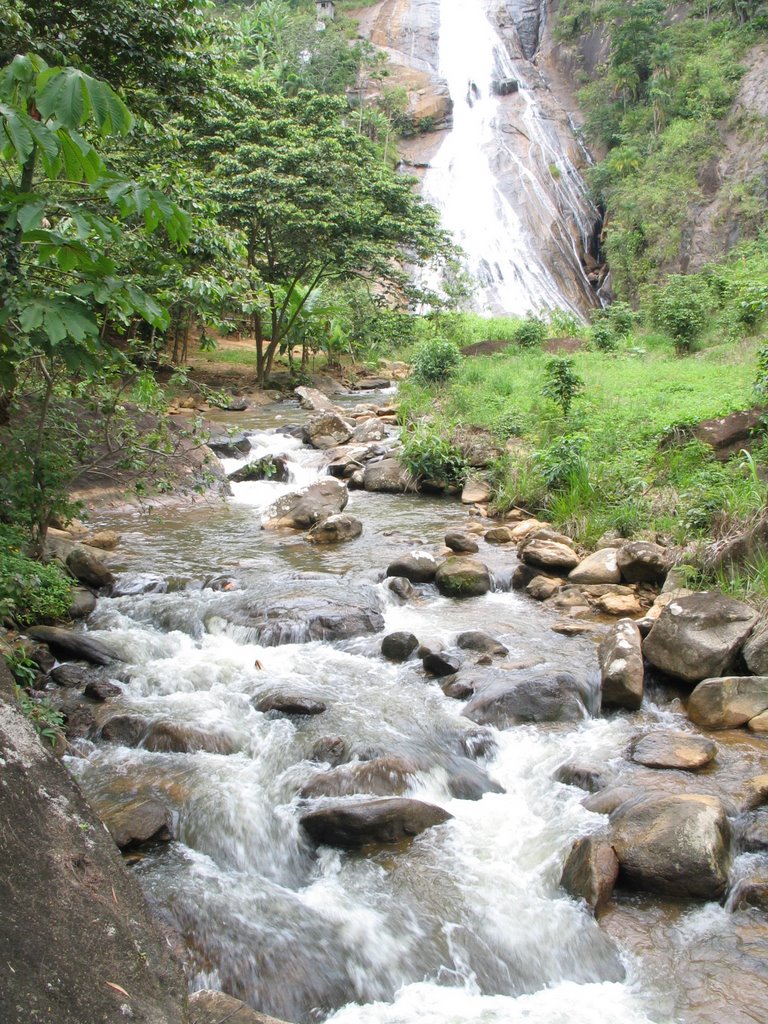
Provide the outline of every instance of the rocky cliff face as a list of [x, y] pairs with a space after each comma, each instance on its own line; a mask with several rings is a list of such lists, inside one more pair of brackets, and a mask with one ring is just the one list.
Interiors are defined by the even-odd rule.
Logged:
[[[500, 37], [492, 88], [497, 94], [489, 134], [476, 135], [473, 145], [484, 150], [494, 181], [477, 180], [476, 187], [494, 190], [494, 197], [487, 205], [490, 223], [478, 229], [478, 204], [467, 203], [468, 224], [464, 232], [457, 196], [446, 195], [446, 168], [440, 177], [427, 170], [426, 193], [445, 212], [445, 222], [469, 254], [472, 271], [481, 283], [478, 306], [499, 314], [564, 306], [583, 313], [598, 302], [596, 291], [602, 280], [595, 258], [594, 237], [598, 214], [588, 198], [581, 174], [590, 158], [577, 139], [567, 102], [568, 88], [552, 89], [541, 55], [548, 14], [545, 0], [484, 0], [476, 15], [486, 17]], [[455, 162], [450, 140], [452, 122], [482, 95], [477, 83], [452, 76], [440, 44], [441, 0], [386, 0], [360, 13], [361, 33], [386, 52], [390, 60], [390, 84], [404, 85], [408, 91], [411, 116], [418, 122], [428, 117], [432, 133], [404, 142], [404, 163], [423, 169], [432, 166]], [[487, 242], [487, 252], [473, 252], [473, 233]], [[471, 187], [467, 178], [459, 187], [467, 193]], [[494, 230], [500, 235], [495, 242], [490, 238]]]

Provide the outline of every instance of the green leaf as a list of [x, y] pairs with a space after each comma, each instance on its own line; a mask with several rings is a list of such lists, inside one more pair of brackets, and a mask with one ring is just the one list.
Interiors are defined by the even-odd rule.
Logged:
[[37, 80], [37, 108], [45, 119], [55, 118], [62, 126], [71, 129], [79, 129], [91, 116], [101, 135], [126, 134], [132, 126], [133, 118], [125, 104], [107, 83], [95, 78], [76, 68], [70, 67], [46, 69], [39, 74]]
[[17, 163], [24, 165], [34, 149], [35, 141], [29, 128], [25, 121], [29, 120], [23, 114], [4, 104], [0, 104], [0, 124], [5, 135], [8, 139], [15, 154]]
[[44, 200], [37, 200], [26, 204], [19, 209], [17, 215], [18, 223], [24, 232], [30, 231], [39, 225], [47, 205]]

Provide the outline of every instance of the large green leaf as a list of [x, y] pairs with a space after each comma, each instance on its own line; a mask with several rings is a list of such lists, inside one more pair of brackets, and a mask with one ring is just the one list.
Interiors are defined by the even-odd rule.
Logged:
[[129, 110], [117, 94], [107, 83], [95, 78], [76, 68], [70, 67], [45, 69], [37, 76], [37, 88], [36, 107], [45, 119], [54, 119], [65, 128], [77, 129], [91, 117], [102, 135], [120, 134], [125, 135], [131, 128], [133, 120]]

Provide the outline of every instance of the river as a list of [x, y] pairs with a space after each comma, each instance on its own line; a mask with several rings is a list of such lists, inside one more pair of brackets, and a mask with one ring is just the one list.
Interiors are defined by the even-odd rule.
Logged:
[[[352, 492], [349, 509], [365, 523], [362, 538], [340, 547], [313, 546], [302, 536], [261, 529], [261, 514], [277, 495], [321, 476], [328, 458], [275, 429], [305, 418], [291, 402], [237, 420], [253, 433], [251, 459], [282, 452], [290, 460], [292, 483], [237, 483], [232, 499], [176, 512], [107, 515], [99, 523], [121, 531], [122, 583], [149, 571], [171, 581], [169, 591], [101, 599], [87, 626], [125, 659], [113, 677], [123, 690], [108, 712], [121, 711], [204, 731], [228, 753], [159, 753], [105, 742], [85, 743], [69, 764], [98, 810], [137, 795], [159, 796], [173, 810], [175, 839], [131, 858], [155, 910], [182, 936], [191, 988], [218, 987], [285, 1021], [388, 1024], [514, 1021], [578, 1024], [724, 1020], [722, 988], [742, 986], [747, 1006], [728, 1020], [764, 1020], [745, 1011], [756, 1000], [765, 1009], [764, 938], [753, 919], [716, 906], [622, 897], [599, 927], [588, 910], [558, 888], [561, 866], [574, 838], [598, 829], [604, 819], [582, 807], [583, 791], [553, 778], [563, 763], [618, 764], [637, 725], [637, 715], [585, 719], [581, 724], [520, 726], [503, 731], [474, 726], [415, 659], [398, 666], [380, 656], [382, 632], [409, 630], [423, 643], [452, 642], [460, 630], [481, 628], [502, 640], [515, 664], [546, 663], [572, 669], [597, 688], [595, 642], [554, 632], [554, 616], [508, 587], [515, 556], [480, 539], [481, 555], [493, 571], [497, 587], [484, 597], [454, 602], [424, 584], [405, 602], [390, 591], [382, 574], [389, 560], [410, 550], [439, 550], [447, 528], [468, 524], [469, 514], [456, 501]], [[407, 794], [444, 807], [454, 818], [401, 846], [354, 853], [313, 845], [298, 824], [302, 787], [325, 768], [329, 739], [351, 759], [395, 754], [419, 762]], [[334, 642], [309, 640], [296, 622], [261, 632], [244, 624], [240, 612], [268, 605], [300, 606], [303, 601], [371, 605], [383, 613], [384, 631]], [[328, 709], [318, 716], [282, 716], [255, 710], [253, 700], [278, 690], [322, 700]], [[486, 773], [502, 790], [471, 799], [457, 799], [455, 779]], [[645, 704], [645, 723], [681, 718], [662, 707]], [[234, 591], [201, 587], [210, 576], [236, 582]], [[700, 963], [695, 949], [710, 950]]]

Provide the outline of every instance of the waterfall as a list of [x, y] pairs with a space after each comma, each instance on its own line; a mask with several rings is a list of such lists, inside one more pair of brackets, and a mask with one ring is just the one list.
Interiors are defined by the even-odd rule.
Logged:
[[566, 114], [559, 108], [534, 67], [521, 56], [515, 60], [488, 15], [483, 0], [440, 0], [439, 74], [447, 80], [453, 105], [453, 124], [424, 177], [424, 193], [440, 211], [443, 223], [466, 254], [465, 267], [477, 285], [475, 305], [479, 312], [494, 314], [535, 312], [560, 307], [582, 314], [596, 302], [579, 256], [586, 250], [597, 212], [587, 197], [586, 186], [574, 162], [578, 148]]

